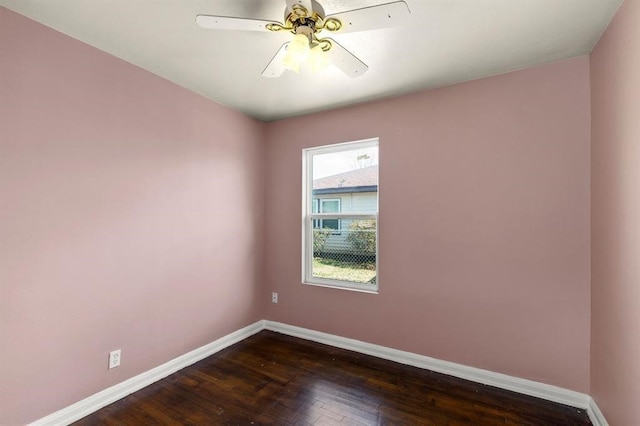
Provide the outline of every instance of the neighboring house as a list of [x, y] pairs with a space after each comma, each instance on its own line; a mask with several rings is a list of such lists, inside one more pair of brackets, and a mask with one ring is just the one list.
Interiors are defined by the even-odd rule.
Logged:
[[[313, 213], [376, 213], [378, 204], [378, 165], [375, 165], [314, 180], [313, 185]], [[347, 240], [351, 220], [339, 219], [324, 219], [314, 221], [314, 228], [329, 229], [334, 230], [327, 239], [324, 251], [331, 253], [345, 253], [354, 251], [351, 245]]]

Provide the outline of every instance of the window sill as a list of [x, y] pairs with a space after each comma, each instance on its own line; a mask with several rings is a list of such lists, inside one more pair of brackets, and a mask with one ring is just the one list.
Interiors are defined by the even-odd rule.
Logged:
[[369, 289], [357, 287], [352, 287], [330, 284], [332, 283], [316, 282], [311, 282], [303, 281], [302, 284], [305, 285], [323, 287], [351, 291], [363, 293], [374, 294], [379, 294], [378, 288], [373, 289]]

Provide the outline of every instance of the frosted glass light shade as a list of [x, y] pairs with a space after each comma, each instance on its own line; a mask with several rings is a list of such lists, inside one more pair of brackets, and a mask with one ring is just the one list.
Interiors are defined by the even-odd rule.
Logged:
[[283, 59], [283, 64], [285, 68], [295, 72], [299, 72], [300, 65], [306, 61], [310, 54], [311, 50], [309, 44], [309, 40], [307, 36], [303, 34], [297, 34], [288, 45], [286, 54]]

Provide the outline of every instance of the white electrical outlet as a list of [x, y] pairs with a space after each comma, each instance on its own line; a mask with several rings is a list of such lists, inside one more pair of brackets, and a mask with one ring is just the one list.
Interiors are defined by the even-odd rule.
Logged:
[[121, 360], [121, 349], [116, 349], [118, 350], [111, 351], [109, 354], [109, 367], [107, 368], [111, 369], [120, 366]]
[[272, 294], [272, 303], [276, 303], [277, 305], [278, 301], [278, 293], [274, 292]]

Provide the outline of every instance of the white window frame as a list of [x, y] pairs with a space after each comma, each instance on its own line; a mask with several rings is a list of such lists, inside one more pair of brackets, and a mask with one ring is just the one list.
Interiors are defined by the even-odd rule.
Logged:
[[[302, 262], [302, 283], [306, 284], [372, 293], [378, 293], [379, 285], [379, 240], [378, 236], [379, 222], [378, 212], [372, 213], [313, 213], [313, 207], [314, 199], [312, 191], [313, 181], [313, 156], [318, 155], [369, 148], [380, 146], [378, 137], [364, 140], [303, 149], [302, 156]], [[313, 221], [324, 219], [339, 219], [341, 224], [342, 220], [363, 220], [372, 219], [376, 221], [376, 283], [372, 284], [322, 278], [312, 276], [313, 258]], [[379, 196], [379, 181], [376, 195]], [[318, 210], [322, 203], [318, 200]]]

